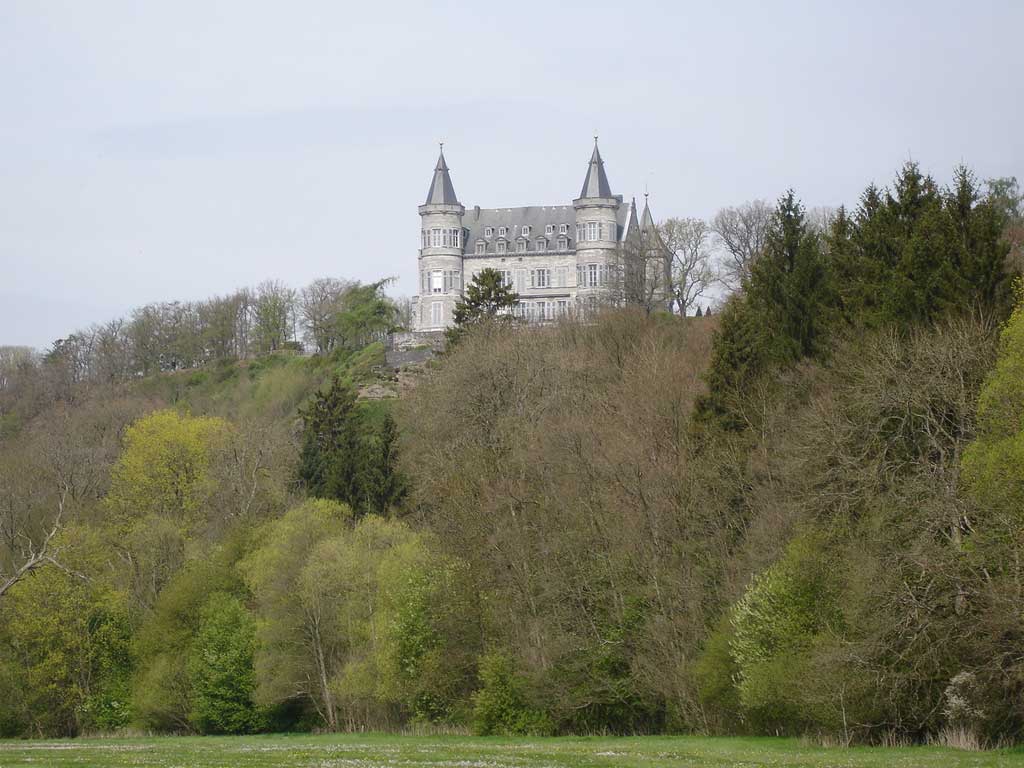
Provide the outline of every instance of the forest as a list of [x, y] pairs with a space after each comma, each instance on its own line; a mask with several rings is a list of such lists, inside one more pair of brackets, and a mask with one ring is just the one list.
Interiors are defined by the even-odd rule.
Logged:
[[[425, 365], [396, 373], [385, 362], [386, 335], [408, 323], [408, 311], [384, 295], [386, 281], [367, 285], [325, 278], [297, 292], [275, 283], [206, 302], [144, 306], [127, 318], [72, 334], [43, 353], [0, 347], [0, 692], [0, 736], [44, 737], [134, 732], [208, 734], [437, 728], [488, 734], [789, 734], [846, 744], [942, 741], [983, 746], [1024, 741], [1024, 201], [1011, 178], [981, 182], [961, 167], [946, 187], [909, 162], [885, 188], [870, 185], [851, 208], [807, 211], [792, 190], [775, 202], [725, 210], [712, 222], [671, 218], [661, 232], [673, 256], [673, 310], [624, 303], [530, 328], [484, 301], [463, 306], [446, 350]], [[711, 316], [693, 316], [715, 280], [728, 291]], [[395, 397], [372, 399], [359, 394], [372, 383], [394, 387]]]

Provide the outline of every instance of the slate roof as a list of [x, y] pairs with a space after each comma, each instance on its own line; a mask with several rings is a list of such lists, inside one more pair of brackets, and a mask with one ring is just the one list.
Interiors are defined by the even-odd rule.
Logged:
[[456, 196], [442, 149], [439, 156], [425, 204], [458, 205], [459, 203]]
[[595, 138], [595, 145], [581, 192], [580, 198], [612, 198], [611, 190]]
[[[532, 252], [538, 238], [546, 236], [549, 241], [548, 251], [555, 251], [559, 234], [559, 224], [567, 224], [568, 250], [574, 250], [576, 233], [576, 213], [573, 205], [557, 206], [532, 206], [488, 209], [480, 208], [467, 209], [461, 221], [466, 232], [464, 253], [466, 257], [474, 257], [477, 241], [483, 239], [487, 244], [486, 256], [495, 256], [499, 227], [507, 227], [508, 253], [514, 255], [516, 242], [521, 235], [523, 226], [530, 226], [528, 253]], [[624, 238], [633, 204], [622, 203], [617, 211], [618, 237], [620, 241]], [[546, 225], [553, 225], [553, 235], [545, 235]], [[492, 237], [486, 237], [484, 233], [489, 226], [493, 229]]]

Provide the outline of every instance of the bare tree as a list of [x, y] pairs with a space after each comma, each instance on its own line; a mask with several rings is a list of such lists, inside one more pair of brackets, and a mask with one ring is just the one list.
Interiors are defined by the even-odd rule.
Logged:
[[695, 218], [670, 218], [659, 224], [658, 231], [662, 242], [671, 258], [669, 274], [670, 310], [677, 311], [682, 315], [687, 315], [718, 279], [711, 246], [712, 230], [704, 220]]
[[348, 282], [332, 278], [319, 278], [301, 290], [299, 297], [299, 308], [306, 336], [314, 345], [318, 353], [324, 354], [329, 352], [335, 347], [337, 340], [334, 319], [340, 308], [343, 295], [352, 284]]
[[719, 243], [728, 254], [723, 263], [722, 281], [731, 289], [738, 289], [748, 274], [751, 265], [764, 249], [773, 214], [773, 207], [766, 200], [754, 200], [735, 207], [727, 207], [718, 211], [712, 220], [711, 225]]
[[262, 353], [271, 352], [282, 348], [286, 343], [294, 338], [294, 324], [296, 305], [296, 292], [279, 281], [265, 281], [257, 286], [254, 310], [254, 327], [258, 351]]

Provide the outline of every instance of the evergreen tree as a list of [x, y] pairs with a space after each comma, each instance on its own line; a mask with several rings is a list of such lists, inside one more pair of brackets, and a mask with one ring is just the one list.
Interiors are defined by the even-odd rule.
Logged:
[[391, 414], [385, 414], [382, 424], [377, 433], [368, 437], [364, 440], [361, 471], [359, 479], [362, 506], [369, 513], [384, 516], [404, 499], [408, 490], [407, 482], [398, 467], [398, 455], [397, 451], [398, 433], [397, 426]]
[[499, 319], [512, 320], [512, 311], [520, 298], [511, 287], [505, 284], [499, 271], [487, 267], [476, 275], [466, 287], [465, 297], [456, 305], [453, 315], [454, 326], [445, 333], [449, 344], [456, 344], [468, 328], [478, 323]]
[[362, 422], [356, 401], [356, 393], [351, 386], [336, 376], [327, 390], [318, 392], [312, 401], [301, 413], [304, 423], [303, 438], [298, 475], [310, 497], [335, 499], [348, 504], [355, 510], [360, 498], [359, 480], [362, 451], [361, 439]]
[[822, 352], [833, 301], [830, 276], [823, 257], [818, 235], [807, 227], [803, 208], [791, 190], [779, 200], [763, 255], [753, 265], [740, 295], [735, 296], [725, 305], [716, 334], [711, 363], [705, 377], [710, 390], [699, 407], [703, 418], [712, 416], [727, 428], [738, 429], [743, 425], [737, 410], [752, 383], [774, 366], [785, 365]]

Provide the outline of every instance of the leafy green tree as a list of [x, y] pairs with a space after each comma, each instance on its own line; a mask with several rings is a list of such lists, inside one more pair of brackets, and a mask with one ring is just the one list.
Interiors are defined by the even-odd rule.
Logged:
[[465, 296], [456, 306], [453, 313], [453, 326], [445, 333], [449, 344], [456, 344], [468, 329], [480, 323], [497, 319], [512, 320], [512, 311], [519, 301], [519, 297], [511, 287], [505, 283], [500, 272], [490, 267], [478, 273], [466, 286]]
[[339, 302], [339, 310], [335, 316], [334, 325], [338, 345], [345, 349], [355, 351], [372, 342], [381, 340], [386, 334], [394, 329], [398, 321], [398, 312], [394, 302], [383, 294], [383, 288], [392, 281], [388, 279], [364, 285], [357, 283], [347, 287], [341, 294]]
[[210, 594], [237, 594], [244, 589], [225, 552], [221, 551], [210, 557], [190, 560], [173, 575], [135, 631], [134, 642], [137, 660], [137, 669], [133, 685], [132, 705], [134, 722], [140, 727], [165, 732], [189, 731], [197, 726], [191, 716], [194, 708], [192, 679], [188, 667], [193, 643], [203, 624], [205, 605]]
[[87, 530], [77, 526], [64, 531], [65, 540], [74, 544], [65, 549], [65, 569], [43, 568], [14, 586], [0, 605], [0, 638], [6, 646], [0, 657], [16, 662], [5, 670], [12, 687], [3, 693], [17, 709], [12, 714], [35, 735], [71, 736], [125, 726], [129, 716], [128, 683], [131, 675], [130, 626], [122, 597], [104, 579], [86, 580], [83, 572], [98, 573], [104, 554], [98, 539]]
[[256, 656], [257, 703], [268, 706], [295, 701], [313, 707], [326, 727], [334, 731], [339, 725], [336, 697], [331, 685], [343, 639], [335, 628], [341, 618], [335, 609], [337, 574], [311, 567], [317, 547], [338, 535], [351, 517], [351, 509], [334, 501], [318, 499], [307, 501], [262, 528], [259, 533], [260, 546], [240, 563], [239, 567], [254, 596], [260, 621], [257, 632], [258, 648]]
[[255, 650], [255, 621], [239, 600], [228, 593], [216, 592], [211, 594], [203, 609], [199, 628], [191, 644], [187, 663], [192, 705], [190, 719], [200, 733], [247, 734], [260, 729], [266, 724], [264, 714], [253, 701], [255, 686], [254, 656]]
[[834, 574], [819, 553], [821, 543], [811, 536], [794, 539], [781, 560], [756, 577], [733, 610], [730, 648], [737, 670], [737, 686], [740, 704], [759, 727], [770, 733], [779, 729], [798, 729], [810, 719], [802, 706], [800, 677], [793, 672], [803, 663], [818, 634], [839, 627], [841, 616], [838, 607], [838, 587]]

